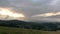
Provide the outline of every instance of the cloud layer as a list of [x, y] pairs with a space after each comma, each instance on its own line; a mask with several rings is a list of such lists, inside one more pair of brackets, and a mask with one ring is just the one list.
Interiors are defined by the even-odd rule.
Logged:
[[[30, 19], [31, 17], [32, 16], [38, 14], [48, 13], [53, 12], [60, 12], [60, 0], [0, 0], [0, 7], [9, 8], [14, 8], [12, 10], [16, 11], [17, 12], [22, 12], [26, 14]], [[51, 18], [53, 18], [52, 16]], [[58, 16], [57, 15], [57, 17], [58, 17]], [[46, 19], [47, 19], [47, 18], [46, 17]], [[54, 17], [54, 19], [55, 19], [55, 18]], [[48, 18], [48, 20], [49, 20], [49, 19]]]

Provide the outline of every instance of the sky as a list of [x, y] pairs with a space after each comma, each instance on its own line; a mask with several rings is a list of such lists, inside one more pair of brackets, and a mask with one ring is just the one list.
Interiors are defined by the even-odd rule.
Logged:
[[[42, 17], [38, 16], [36, 17], [32, 17], [32, 16], [41, 14], [54, 12], [60, 12], [60, 0], [0, 0], [0, 7], [9, 8], [14, 8], [12, 10], [16, 11], [17, 12], [22, 12], [28, 17], [30, 18], [28, 19], [40, 20], [53, 21], [60, 21], [60, 18], [59, 20], [60, 16], [59, 15], [48, 17]], [[45, 16], [45, 15], [44, 14], [44, 16]], [[38, 19], [38, 17], [39, 17], [39, 18]], [[44, 19], [41, 19], [42, 18]]]

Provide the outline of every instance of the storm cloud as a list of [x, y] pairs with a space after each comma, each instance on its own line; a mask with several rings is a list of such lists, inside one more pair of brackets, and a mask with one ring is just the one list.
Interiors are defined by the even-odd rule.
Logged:
[[0, 0], [0, 7], [9, 8], [14, 8], [12, 10], [16, 11], [17, 12], [21, 12], [25, 13], [28, 17], [30, 17], [34, 15], [46, 13], [53, 12], [59, 12], [60, 10], [60, 0]]

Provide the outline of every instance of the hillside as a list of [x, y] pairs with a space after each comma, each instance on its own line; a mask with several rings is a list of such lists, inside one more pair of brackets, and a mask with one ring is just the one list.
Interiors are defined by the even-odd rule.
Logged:
[[59, 34], [60, 32], [60, 31], [44, 31], [38, 30], [26, 29], [17, 28], [5, 27], [0, 27], [0, 34]]
[[7, 21], [3, 20], [0, 20], [0, 26], [9, 27], [17, 28], [28, 29], [38, 30], [51, 31], [55, 31], [60, 30], [60, 23], [58, 22], [28, 22], [16, 20], [5, 20]]
[[60, 23], [58, 22], [28, 22], [16, 20], [7, 20], [9, 21], [5, 20], [0, 20], [0, 34], [59, 34], [60, 32]]

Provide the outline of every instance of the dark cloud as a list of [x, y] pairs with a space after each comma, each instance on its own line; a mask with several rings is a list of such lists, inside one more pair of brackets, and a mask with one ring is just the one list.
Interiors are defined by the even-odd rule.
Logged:
[[[33, 15], [39, 14], [43, 13], [52, 12], [60, 11], [60, 4], [59, 0], [0, 0], [0, 7], [9, 7], [7, 8], [12, 7], [14, 11], [15, 9], [17, 12], [21, 12], [22, 11], [23, 12], [30, 17]], [[55, 3], [51, 1], [56, 1], [55, 4], [52, 5], [52, 3]]]
[[0, 0], [0, 7], [9, 7], [10, 6], [8, 1], [6, 0]]
[[[7, 1], [3, 0], [0, 0], [1, 2], [0, 1], [0, 6], [5, 7], [13, 7], [15, 9], [19, 10], [19, 9], [28, 14], [28, 15], [32, 15], [45, 12], [48, 12], [48, 8], [47, 3], [50, 1], [46, 0], [35, 0], [37, 1], [29, 0], [5, 0]], [[1, 6], [1, 4], [2, 4], [2, 5]]]

